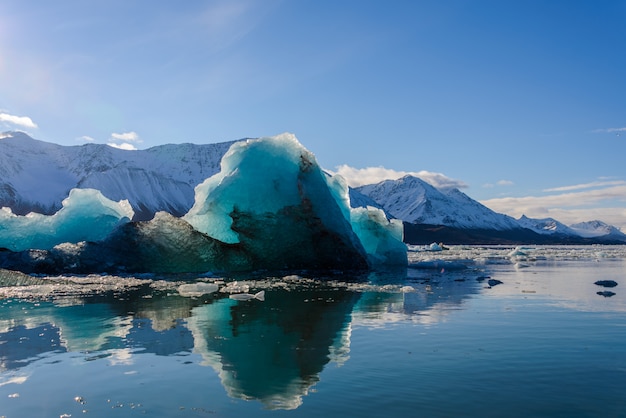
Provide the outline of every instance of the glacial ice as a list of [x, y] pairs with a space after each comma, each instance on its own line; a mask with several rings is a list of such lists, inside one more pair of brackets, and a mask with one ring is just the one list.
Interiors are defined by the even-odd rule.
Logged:
[[116, 202], [107, 199], [96, 189], [71, 189], [69, 197], [62, 201], [62, 207], [57, 213], [49, 216], [33, 213], [23, 216], [16, 215], [8, 208], [0, 208], [0, 248], [4, 248], [14, 251], [19, 251], [31, 249], [52, 249], [55, 245], [67, 242], [94, 241], [100, 241], [119, 225], [130, 221], [135, 214], [127, 200]]
[[[402, 241], [402, 222], [387, 219], [382, 210], [371, 207], [352, 209], [349, 204], [348, 188], [342, 177], [332, 177], [323, 172], [312, 153], [304, 148], [292, 134], [283, 134], [278, 136], [234, 143], [221, 161], [221, 171], [197, 186], [195, 190], [195, 204], [184, 217], [179, 218], [165, 212], [158, 212], [151, 221], [129, 222], [134, 213], [127, 201], [111, 202], [95, 190], [73, 190], [60, 211], [53, 216], [32, 215], [18, 217], [5, 210], [0, 221], [0, 230], [18, 231], [17, 239], [10, 234], [1, 234], [3, 240], [0, 244], [16, 253], [0, 252], [0, 267], [28, 272], [61, 273], [126, 272], [180, 273], [184, 272], [301, 269], [356, 269], [407, 264], [407, 247]], [[13, 229], [8, 228], [16, 218], [24, 223]]]
[[[391, 264], [406, 264], [406, 246], [402, 241], [402, 222], [395, 220], [388, 221], [382, 210], [374, 208], [350, 208], [347, 184], [339, 177], [331, 177], [324, 173], [316, 162], [314, 155], [300, 144], [294, 135], [283, 134], [274, 137], [235, 143], [222, 159], [221, 172], [197, 186], [195, 204], [184, 217], [195, 229], [223, 242], [233, 244], [244, 243], [266, 257], [289, 257], [296, 253], [324, 253], [325, 258], [344, 246], [364, 255], [370, 265]], [[263, 229], [253, 226], [257, 222]], [[257, 232], [250, 236], [252, 229]]]
[[219, 290], [219, 286], [214, 283], [208, 283], [200, 282], [198, 283], [188, 283], [180, 285], [177, 289], [180, 296], [187, 297], [196, 297], [204, 295], [213, 293]]

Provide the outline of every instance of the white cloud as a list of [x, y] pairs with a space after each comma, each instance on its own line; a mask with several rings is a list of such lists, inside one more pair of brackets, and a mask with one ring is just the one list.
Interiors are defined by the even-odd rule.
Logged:
[[578, 190], [601, 187], [610, 186], [626, 185], [626, 181], [620, 180], [615, 180], [613, 181], [599, 181], [581, 184], [545, 189], [542, 191], [547, 192], [558, 192]]
[[85, 135], [75, 139], [78, 141], [91, 142], [95, 142], [95, 139], [92, 137]]
[[37, 125], [33, 122], [31, 118], [26, 116], [18, 116], [12, 115], [5, 113], [0, 113], [0, 122], [2, 122], [27, 128], [37, 128]]
[[137, 133], [133, 131], [122, 133], [112, 133], [108, 141], [107, 145], [116, 148], [124, 150], [137, 150], [136, 146], [131, 143], [139, 143], [143, 142], [139, 137]]
[[497, 181], [495, 185], [492, 183], [486, 183], [481, 186], [484, 188], [493, 188], [497, 185], [498, 186], [513, 186], [514, 184], [514, 182], [509, 180], [503, 180], [505, 179]]
[[[565, 193], [559, 193], [542, 196], [511, 197], [488, 199], [480, 202], [486, 206], [497, 212], [504, 213], [517, 218], [523, 215], [534, 218], [552, 217], [564, 223], [569, 224], [597, 219], [619, 227], [626, 232], [626, 182], [622, 181], [604, 182], [589, 183], [584, 186], [588, 187], [592, 184], [605, 186], [601, 188]], [[548, 189], [551, 192], [580, 190], [582, 185], [577, 185]]]
[[106, 144], [114, 148], [125, 150], [137, 150], [137, 148], [133, 145], [129, 143], [122, 143], [118, 144], [116, 143], [110, 142]]
[[358, 187], [364, 185], [378, 183], [385, 180], [395, 180], [403, 177], [407, 175], [411, 175], [417, 177], [438, 188], [467, 188], [468, 186], [464, 182], [450, 178], [440, 173], [424, 171], [415, 172], [399, 171], [385, 168], [381, 166], [377, 167], [370, 167], [359, 169], [345, 165], [341, 165], [336, 167], [334, 174], [338, 174], [342, 176], [351, 187]]
[[137, 133], [133, 131], [129, 132], [123, 133], [113, 133], [111, 134], [111, 138], [112, 140], [129, 142], [142, 142]]

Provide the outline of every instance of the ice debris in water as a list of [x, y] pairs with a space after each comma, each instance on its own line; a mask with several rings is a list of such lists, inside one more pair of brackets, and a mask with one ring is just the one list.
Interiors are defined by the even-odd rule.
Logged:
[[265, 292], [266, 291], [262, 290], [254, 294], [244, 293], [233, 294], [229, 295], [229, 298], [232, 299], [240, 301], [248, 301], [253, 299], [261, 301], [265, 301]]
[[255, 283], [251, 281], [239, 282], [241, 281], [235, 281], [227, 284], [219, 290], [222, 293], [245, 293], [249, 292], [250, 285]]
[[216, 283], [207, 283], [201, 282], [199, 283], [194, 283], [184, 284], [180, 285], [177, 289], [179, 294], [184, 297], [196, 297], [201, 296], [206, 294], [210, 294], [218, 291], [219, 287]]
[[29, 249], [51, 249], [56, 245], [64, 242], [97, 241], [104, 239], [109, 233], [119, 225], [130, 221], [135, 214], [127, 200], [115, 202], [104, 197], [100, 191], [92, 189], [71, 189], [69, 197], [62, 201], [62, 207], [57, 213], [49, 216], [33, 213], [23, 216], [16, 215], [8, 208], [0, 208], [0, 248], [6, 248], [16, 252]]

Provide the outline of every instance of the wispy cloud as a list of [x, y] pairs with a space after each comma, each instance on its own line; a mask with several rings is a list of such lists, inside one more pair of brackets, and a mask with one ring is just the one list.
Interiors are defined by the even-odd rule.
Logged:
[[[480, 202], [495, 211], [507, 214], [517, 218], [523, 215], [536, 218], [552, 217], [567, 224], [598, 219], [626, 230], [626, 181], [614, 181], [610, 182], [594, 182], [583, 185], [565, 186], [547, 190], [553, 194], [543, 196], [507, 197], [484, 200]], [[594, 184], [596, 188], [587, 190], [590, 184]], [[566, 190], [569, 193], [558, 193]]]
[[79, 136], [76, 140], [78, 141], [89, 142], [95, 142], [95, 140], [94, 138], [90, 136], [85, 135], [80, 137]]
[[513, 186], [514, 184], [514, 182], [509, 180], [502, 179], [502, 180], [497, 181], [495, 185], [492, 183], [487, 183], [482, 185], [483, 188], [493, 188], [497, 185], [498, 186]]
[[591, 132], [598, 133], [615, 133], [626, 132], [626, 127], [621, 127], [619, 128], [605, 128], [597, 129]]
[[620, 180], [616, 180], [612, 181], [599, 181], [581, 184], [545, 189], [542, 191], [546, 192], [563, 192], [577, 190], [581, 190], [600, 187], [613, 186], [626, 185], [626, 181]]
[[356, 168], [346, 165], [341, 165], [336, 167], [335, 174], [338, 174], [345, 178], [348, 184], [352, 187], [358, 187], [364, 185], [378, 183], [385, 180], [395, 180], [403, 177], [407, 175], [411, 175], [417, 177], [438, 188], [468, 188], [467, 184], [459, 180], [452, 179], [440, 173], [425, 171], [413, 172], [392, 170], [381, 166], [376, 167]]
[[0, 113], [0, 122], [7, 124], [24, 127], [25, 128], [30, 128], [34, 129], [38, 127], [32, 120], [30, 117], [24, 116], [18, 116], [12, 115], [5, 113]]

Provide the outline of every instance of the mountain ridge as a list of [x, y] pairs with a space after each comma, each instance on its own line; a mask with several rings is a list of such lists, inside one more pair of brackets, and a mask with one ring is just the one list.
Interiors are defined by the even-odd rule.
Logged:
[[572, 244], [608, 243], [626, 243], [626, 235], [616, 228], [601, 221], [591, 221], [579, 224], [577, 228], [567, 226], [552, 218], [534, 219], [523, 216], [519, 219], [495, 212], [466, 195], [456, 188], [438, 189], [424, 181], [410, 174], [396, 180], [386, 180], [376, 184], [357, 187], [356, 191], [370, 197], [391, 216], [403, 220], [405, 227], [405, 241], [412, 244], [422, 244], [438, 241], [461, 244], [509, 244], [524, 243], [547, 244], [563, 243]]
[[201, 145], [187, 143], [178, 145], [168, 144], [135, 151], [121, 150], [102, 144], [87, 144], [72, 146], [63, 146], [37, 140], [21, 132], [3, 133], [0, 142], [0, 206], [10, 207], [15, 214], [24, 215], [32, 211], [49, 215], [60, 209], [62, 200], [66, 198], [72, 188], [95, 188], [108, 198], [117, 201], [127, 198], [136, 214], [134, 220], [149, 220], [157, 211], [166, 210], [177, 217], [185, 213], [193, 206], [195, 186], [219, 171], [221, 158], [235, 141]]
[[[247, 139], [210, 144], [198, 145], [189, 143], [160, 145], [143, 150], [122, 150], [103, 144], [89, 144], [64, 146], [37, 140], [22, 132], [7, 132], [0, 135], [0, 207], [7, 207], [19, 215], [35, 212], [50, 215], [61, 209], [61, 203], [73, 188], [94, 188], [110, 199], [116, 201], [128, 199], [135, 213], [134, 220], [149, 220], [159, 211], [166, 211], [175, 216], [183, 216], [194, 204], [194, 187], [219, 171], [221, 159], [233, 143]], [[598, 220], [567, 226], [551, 218], [533, 219], [523, 216], [519, 219], [495, 212], [455, 188], [437, 188], [414, 176], [409, 175], [397, 180], [390, 180], [350, 189], [351, 206], [374, 206], [383, 209], [390, 218], [402, 219], [405, 226], [405, 242], [417, 243], [425, 240], [464, 243], [593, 243], [597, 242], [626, 243], [626, 235], [616, 228]]]

